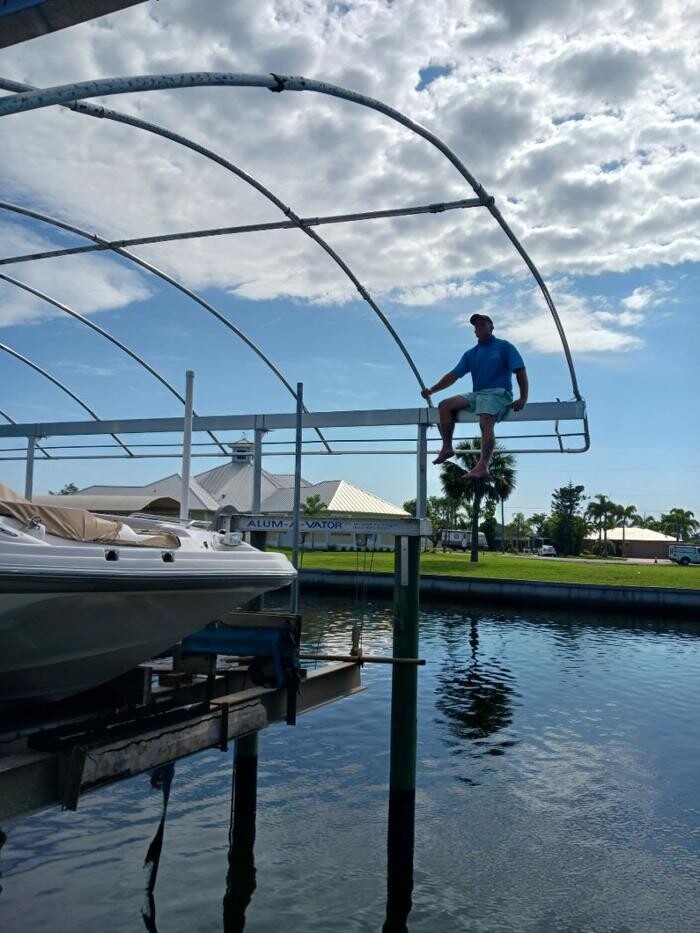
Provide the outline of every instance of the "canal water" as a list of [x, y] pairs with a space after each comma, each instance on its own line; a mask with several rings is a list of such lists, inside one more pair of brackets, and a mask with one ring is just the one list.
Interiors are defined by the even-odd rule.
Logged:
[[[419, 731], [415, 856], [409, 931], [624, 933], [700, 930], [700, 636], [684, 624], [548, 612], [512, 613], [434, 605], [421, 612], [421, 655], [429, 663], [419, 670]], [[225, 921], [232, 754], [211, 751], [175, 765], [153, 904], [144, 903], [144, 860], [161, 818], [163, 793], [143, 775], [84, 797], [77, 813], [44, 812], [4, 827], [8, 837], [0, 853], [0, 929], [4, 931], [208, 931], [241, 929]], [[255, 862], [245, 916], [245, 931], [380, 931], [385, 920], [390, 681], [389, 667], [366, 665], [362, 693], [300, 718], [297, 727], [276, 726], [261, 734]], [[303, 605], [306, 649], [348, 651], [352, 623], [362, 611], [355, 602], [305, 597]], [[367, 605], [362, 642], [367, 653], [391, 653], [390, 604], [375, 601]]]

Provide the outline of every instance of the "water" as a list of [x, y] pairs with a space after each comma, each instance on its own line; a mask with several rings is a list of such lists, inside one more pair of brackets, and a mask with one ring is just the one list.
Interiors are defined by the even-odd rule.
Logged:
[[[539, 931], [609, 933], [700, 930], [700, 832], [698, 754], [700, 743], [700, 641], [689, 627], [549, 613], [508, 614], [434, 606], [421, 615], [421, 654], [429, 664], [419, 672], [419, 738], [413, 907], [407, 921], [410, 931]], [[367, 691], [300, 718], [296, 729], [277, 725], [261, 734], [254, 892], [246, 913], [246, 931], [379, 931], [385, 917], [390, 668], [368, 665], [362, 674]], [[162, 794], [141, 776], [84, 797], [77, 813], [44, 812], [9, 825], [1, 856], [0, 930], [143, 931], [144, 857], [161, 818]], [[162, 932], [223, 930], [223, 904], [228, 866], [231, 755], [212, 750], [176, 764], [155, 893], [155, 927]], [[347, 651], [355, 609], [349, 602], [305, 599], [306, 648]], [[391, 618], [388, 604], [373, 602], [363, 638], [366, 652], [390, 654]]]

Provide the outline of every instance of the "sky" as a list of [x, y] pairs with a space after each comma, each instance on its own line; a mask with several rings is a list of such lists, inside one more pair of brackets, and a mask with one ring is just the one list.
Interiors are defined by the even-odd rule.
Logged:
[[[615, 0], [504, 0], [371, 2], [162, 0], [150, 2], [0, 51], [0, 77], [43, 87], [106, 77], [200, 71], [303, 75], [377, 98], [427, 128], [449, 147], [490, 195], [544, 276], [565, 330], [590, 421], [591, 449], [583, 454], [537, 453], [516, 456], [517, 487], [506, 505], [506, 517], [549, 510], [553, 490], [571, 481], [651, 516], [678, 506], [700, 515], [700, 457], [695, 369], [700, 330], [700, 9], [688, 3]], [[381, 114], [329, 96], [251, 88], [212, 87], [136, 93], [91, 100], [191, 138], [250, 174], [303, 218], [438, 203], [474, 197], [464, 177], [429, 143]], [[299, 229], [134, 246], [131, 251], [198, 294], [258, 346], [293, 385], [303, 382], [305, 404], [313, 411], [420, 407], [418, 381], [388, 332], [335, 262]], [[556, 327], [535, 282], [493, 218], [482, 208], [316, 227], [368, 290], [404, 343], [426, 384], [434, 384], [475, 341], [467, 318], [477, 310], [493, 316], [496, 335], [515, 342], [527, 363], [533, 402], [572, 398], [572, 386]], [[0, 199], [111, 240], [286, 219], [278, 207], [221, 165], [144, 130], [54, 107], [0, 117]], [[293, 411], [295, 401], [270, 369], [233, 332], [178, 289], [114, 253], [101, 252], [1, 265], [0, 271], [88, 318], [135, 351], [183, 394], [186, 369], [195, 370], [195, 406], [200, 415]], [[52, 374], [105, 419], [181, 415], [182, 404], [122, 351], [51, 303], [0, 279], [0, 342]], [[17, 358], [0, 350], [0, 411], [19, 423], [86, 419], [76, 402]], [[307, 480], [346, 479], [398, 504], [415, 496], [415, 461], [411, 456], [304, 456]], [[140, 484], [179, 470], [178, 460], [45, 460], [36, 458], [35, 492], [96, 483]], [[0, 258], [83, 244], [82, 237], [4, 209], [0, 211]], [[24, 462], [0, 460], [0, 480], [23, 490]], [[265, 456], [265, 469], [290, 472], [290, 458]], [[428, 493], [440, 494], [439, 469], [430, 466]], [[221, 462], [203, 456], [193, 462], [197, 473]], [[532, 423], [522, 430], [549, 433], [551, 426]], [[18, 443], [1, 440], [3, 455]], [[506, 450], [525, 445], [503, 439]], [[457, 388], [470, 391], [469, 376]]]

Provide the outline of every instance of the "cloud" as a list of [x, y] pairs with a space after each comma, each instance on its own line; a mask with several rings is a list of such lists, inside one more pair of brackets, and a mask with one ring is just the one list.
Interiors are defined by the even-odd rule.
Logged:
[[[695, 116], [700, 88], [695, 18], [684, 4], [627, 3], [481, 0], [466, 8], [455, 0], [385, 4], [247, 0], [233, 5], [174, 0], [165, 5], [143, 5], [0, 54], [0, 72], [44, 86], [104, 75], [191, 70], [193, 48], [199, 70], [303, 73], [380, 97], [443, 138], [496, 200], [505, 218], [545, 275], [590, 275], [700, 259], [699, 126]], [[260, 89], [196, 88], [107, 98], [107, 106], [164, 125], [201, 143], [253, 175], [282, 202], [283, 210], [220, 165], [151, 133], [57, 109], [3, 117], [0, 158], [6, 188], [22, 203], [36, 205], [109, 238], [283, 219], [286, 206], [307, 217], [471, 197], [468, 182], [434, 147], [378, 113], [318, 94], [273, 93]], [[412, 306], [433, 304], [470, 293], [483, 275], [494, 282], [524, 275], [522, 263], [493, 219], [483, 209], [317, 228], [372, 294]], [[285, 297], [317, 303], [347, 302], [357, 291], [334, 262], [299, 230], [158, 245], [134, 250], [195, 289], [217, 289], [255, 301]], [[71, 300], [95, 311], [144, 298], [144, 280], [93, 257], [42, 264], [49, 272], [32, 271]], [[38, 319], [38, 304], [15, 297], [2, 312], [4, 322]], [[443, 76], [417, 91], [417, 75], [438, 67]]]
[[[101, 254], [72, 256], [69, 263], [64, 260], [56, 259], [4, 265], [0, 266], [0, 272], [45, 294], [85, 316], [108, 310], [127, 307], [133, 303], [146, 299], [151, 293], [142, 275]], [[54, 317], [64, 314], [58, 308], [7, 281], [0, 281], [2, 300], [0, 307], [0, 328], [18, 324], [35, 323], [46, 317]], [[9, 256], [42, 252], [66, 245], [42, 237], [13, 222], [3, 222], [0, 217], [0, 255]]]
[[633, 96], [649, 71], [644, 53], [638, 49], [611, 42], [604, 42], [596, 46], [567, 51], [552, 64], [552, 75], [559, 85], [571, 91], [579, 101], [584, 100], [594, 105], [624, 102]]
[[[644, 339], [636, 332], [644, 324], [650, 311], [669, 299], [673, 286], [659, 280], [652, 289], [642, 285], [615, 306], [602, 295], [582, 295], [575, 290], [570, 282], [563, 280], [553, 287], [553, 298], [571, 350], [580, 353], [630, 352], [644, 346]], [[500, 296], [497, 301], [486, 300], [477, 310], [492, 316], [515, 344], [535, 353], [562, 354], [562, 344], [550, 312], [545, 308], [540, 290], [527, 288], [520, 290], [509, 298]], [[458, 318], [458, 322], [467, 327], [469, 314]], [[516, 306], [518, 312], [507, 309]]]

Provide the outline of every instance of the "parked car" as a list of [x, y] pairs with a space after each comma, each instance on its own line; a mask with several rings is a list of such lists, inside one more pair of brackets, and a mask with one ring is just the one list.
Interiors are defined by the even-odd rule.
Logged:
[[671, 545], [669, 548], [669, 557], [672, 561], [684, 566], [691, 564], [700, 564], [700, 547], [689, 545]]
[[540, 556], [547, 557], [556, 557], [557, 553], [555, 547], [551, 545], [544, 545], [539, 548], [537, 552]]

